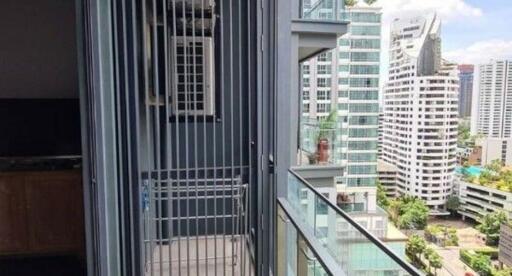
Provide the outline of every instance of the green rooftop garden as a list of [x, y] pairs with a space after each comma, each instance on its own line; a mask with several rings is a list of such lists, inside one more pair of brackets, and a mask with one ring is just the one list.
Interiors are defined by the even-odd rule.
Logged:
[[500, 160], [494, 160], [490, 164], [485, 166], [485, 169], [481, 171], [480, 175], [478, 176], [471, 174], [468, 170], [469, 166], [465, 166], [462, 170], [463, 180], [470, 183], [477, 184], [487, 187], [494, 188], [503, 191], [508, 192], [512, 192], [512, 170], [509, 168], [504, 168]]

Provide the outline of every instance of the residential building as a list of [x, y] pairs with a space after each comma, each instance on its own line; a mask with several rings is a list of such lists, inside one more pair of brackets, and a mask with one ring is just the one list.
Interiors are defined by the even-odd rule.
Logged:
[[436, 14], [431, 15], [396, 19], [392, 24], [391, 29], [389, 79], [386, 85], [384, 95], [384, 128], [382, 160], [398, 167], [397, 189], [399, 194], [405, 194], [415, 196], [424, 200], [434, 214], [446, 214], [444, 207], [447, 198], [452, 192], [452, 185], [456, 159], [458, 112], [458, 74], [456, 66], [447, 62], [441, 58], [441, 38], [440, 34], [441, 22]]
[[474, 65], [466, 64], [462, 64], [458, 66], [459, 74], [459, 107], [458, 105], [459, 113], [459, 117], [464, 118], [471, 116], [472, 102], [473, 89]]
[[338, 193], [356, 195], [356, 202], [364, 205], [364, 208], [376, 212], [376, 192], [375, 183], [377, 176], [378, 114], [379, 81], [381, 38], [381, 9], [368, 4], [364, 1], [358, 1], [354, 6], [346, 7], [346, 11], [342, 14], [342, 18], [350, 22], [348, 33], [339, 39], [336, 50], [322, 54], [303, 65], [303, 116], [315, 120], [321, 120], [325, 118], [333, 111], [337, 111], [337, 127], [338, 139], [334, 145], [335, 162], [346, 167], [343, 176], [338, 178]]
[[378, 148], [377, 157], [380, 159], [382, 155], [382, 148], [384, 133], [384, 113], [382, 111], [379, 113], [379, 117], [378, 136]]
[[489, 63], [478, 65], [477, 70], [474, 98], [477, 99], [475, 104], [473, 104], [472, 129], [472, 134], [481, 134], [487, 137], [500, 138], [512, 138], [512, 61], [508, 60], [492, 60]]
[[512, 138], [484, 138], [477, 141], [477, 145], [481, 146], [481, 164], [482, 166], [490, 164], [492, 161], [497, 160], [501, 161], [503, 165], [508, 166], [512, 166]]
[[505, 223], [501, 225], [500, 229], [499, 250], [498, 259], [501, 264], [507, 266], [512, 267], [512, 226], [510, 222], [509, 223]]
[[[322, 188], [337, 192], [334, 179], [342, 175], [345, 166], [329, 163], [329, 137], [322, 131], [315, 164], [304, 165], [312, 176], [310, 181], [327, 187], [315, 187], [300, 175], [299, 142], [301, 79], [300, 65], [309, 59], [337, 47], [338, 39], [348, 31], [348, 22], [342, 20], [344, 2], [323, 0], [308, 5], [300, 0], [269, 1], [187, 0], [181, 1], [109, 0], [43, 1], [1, 1], [0, 6], [2, 33], [8, 36], [5, 57], [0, 65], [3, 78], [0, 85], [14, 100], [0, 93], [0, 104], [2, 137], [0, 167], [0, 182], [0, 253], [3, 265], [8, 262], [6, 275], [27, 275], [20, 271], [44, 269], [46, 275], [55, 275], [73, 265], [73, 272], [65, 275], [111, 276], [180, 275], [369, 275], [422, 275], [404, 260], [403, 242], [387, 246], [323, 194]], [[347, 229], [353, 234], [349, 239], [339, 235]], [[66, 177], [54, 174], [66, 171]]]
[[456, 188], [456, 193], [459, 198], [460, 205], [458, 213], [462, 215], [463, 219], [470, 218], [477, 221], [487, 214], [497, 211], [503, 211], [507, 213], [508, 217], [512, 217], [512, 193], [502, 190], [490, 185], [486, 186], [478, 184], [468, 183], [457, 177], [455, 181]]
[[377, 166], [379, 184], [381, 184], [385, 191], [387, 196], [391, 198], [397, 197], [398, 195], [397, 187], [398, 169], [396, 166], [390, 163], [383, 161], [379, 159], [378, 162], [378, 168]]

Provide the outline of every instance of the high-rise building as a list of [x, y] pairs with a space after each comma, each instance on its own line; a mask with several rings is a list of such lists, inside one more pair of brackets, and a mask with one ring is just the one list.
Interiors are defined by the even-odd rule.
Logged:
[[459, 74], [459, 117], [463, 118], [471, 116], [472, 102], [473, 85], [474, 65], [464, 64], [458, 66]]
[[356, 203], [364, 203], [365, 209], [376, 211], [376, 193], [375, 182], [377, 178], [377, 161], [379, 98], [379, 82], [381, 35], [381, 8], [369, 5], [363, 1], [359, 1], [353, 6], [347, 7], [342, 17], [350, 22], [348, 33], [338, 40], [338, 49], [322, 54], [303, 65], [303, 82], [304, 86], [303, 97], [303, 116], [314, 119], [321, 120], [329, 115], [333, 110], [337, 111], [338, 140], [334, 147], [336, 163], [346, 166], [345, 174], [338, 179], [338, 192], [354, 195]]
[[389, 78], [384, 94], [384, 128], [382, 160], [398, 167], [397, 188], [398, 194], [407, 194], [423, 199], [435, 214], [443, 211], [447, 197], [452, 193], [452, 183], [456, 160], [456, 149], [458, 114], [458, 74], [456, 66], [441, 59], [441, 23], [436, 14], [403, 19], [397, 19], [391, 24]]
[[478, 100], [473, 106], [472, 127], [472, 134], [478, 133], [488, 137], [501, 138], [512, 138], [512, 61], [508, 60], [494, 60], [486, 64], [482, 64], [478, 66], [476, 79], [477, 81], [475, 96]]

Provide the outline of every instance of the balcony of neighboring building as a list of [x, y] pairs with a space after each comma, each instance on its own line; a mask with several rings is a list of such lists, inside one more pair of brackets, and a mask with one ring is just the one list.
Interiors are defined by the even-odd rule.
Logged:
[[291, 26], [292, 32], [296, 37], [299, 47], [298, 55], [299, 61], [304, 61], [322, 52], [336, 47], [337, 43], [337, 38], [346, 33], [348, 28], [348, 22], [342, 16], [344, 9], [344, 0], [300, 0], [297, 7], [294, 8], [292, 14], [292, 24]]

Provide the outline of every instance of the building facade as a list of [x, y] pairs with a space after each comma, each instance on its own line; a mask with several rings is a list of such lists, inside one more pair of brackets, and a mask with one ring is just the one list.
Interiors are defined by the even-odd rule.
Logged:
[[452, 193], [452, 183], [456, 160], [456, 148], [458, 117], [458, 75], [456, 66], [441, 59], [440, 20], [435, 14], [433, 15], [394, 20], [391, 31], [389, 77], [384, 94], [384, 126], [382, 160], [398, 167], [397, 189], [399, 194], [407, 194], [423, 199], [435, 214], [443, 211], [447, 197]]
[[381, 9], [367, 4], [362, 0], [353, 6], [347, 7], [341, 18], [350, 22], [348, 33], [339, 39], [336, 50], [322, 54], [303, 65], [303, 117], [321, 120], [326, 117], [332, 112], [337, 112], [337, 141], [335, 147], [335, 162], [346, 167], [344, 175], [338, 179], [338, 192], [356, 196], [356, 202], [364, 204], [366, 209], [376, 210], [376, 195], [375, 182], [377, 178], [378, 117], [379, 80], [381, 39]]
[[390, 163], [379, 160], [377, 169], [378, 173], [378, 179], [384, 190], [385, 190], [386, 196], [393, 198], [398, 196], [397, 188], [398, 168]]
[[510, 267], [512, 266], [512, 227], [511, 223], [506, 223], [501, 225], [500, 229], [499, 252], [498, 259], [500, 263]]
[[471, 116], [472, 104], [473, 89], [473, 85], [474, 65], [466, 64], [462, 64], [458, 66], [459, 74], [459, 117], [463, 118]]
[[481, 134], [488, 137], [501, 138], [512, 138], [512, 61], [508, 60], [493, 60], [488, 63], [477, 66], [477, 83], [475, 91], [477, 103], [473, 105], [472, 132], [472, 134]]
[[481, 164], [482, 166], [490, 164], [492, 161], [497, 160], [501, 161], [503, 166], [512, 166], [512, 138], [505, 139], [499, 138], [486, 138], [476, 142], [481, 148]]
[[506, 213], [508, 217], [512, 217], [512, 193], [495, 188], [466, 182], [458, 178], [455, 180], [456, 194], [458, 195], [460, 204], [458, 212], [460, 214], [465, 218], [470, 218], [477, 221], [485, 215], [497, 211], [502, 211]]

